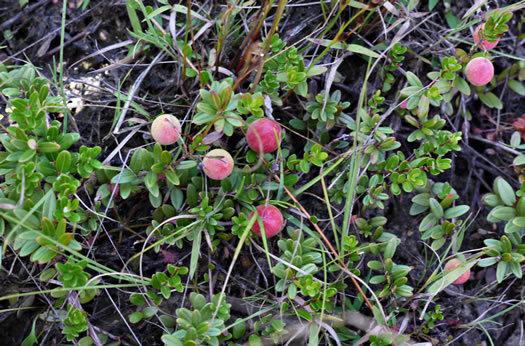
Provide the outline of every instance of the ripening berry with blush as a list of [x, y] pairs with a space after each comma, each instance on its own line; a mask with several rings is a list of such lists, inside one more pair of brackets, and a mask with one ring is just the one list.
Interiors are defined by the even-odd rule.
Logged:
[[[482, 43], [483, 46], [488, 50], [492, 49], [496, 47], [499, 41], [500, 40], [498, 40], [494, 42], [490, 42], [486, 40], [483, 40]], [[479, 43], [480, 39], [479, 34], [480, 30], [483, 30], [485, 25], [483, 24], [481, 25], [479, 25], [475, 30], [473, 36], [475, 43]]]
[[402, 109], [407, 109], [407, 105], [409, 100], [408, 98], [406, 99], [401, 103], [399, 107]]
[[[456, 258], [450, 260], [446, 263], [444, 268], [445, 272], [451, 271], [462, 263], [460, 259]], [[452, 283], [458, 285], [467, 282], [470, 276], [470, 269], [469, 269], [464, 273], [457, 279]]]
[[[278, 208], [272, 205], [261, 205], [256, 208], [257, 212], [261, 219], [263, 224], [266, 237], [269, 238], [274, 236], [280, 232], [283, 226], [284, 222], [283, 216]], [[259, 236], [261, 236], [261, 229], [258, 220], [256, 220], [252, 228], [252, 231]], [[252, 212], [249, 217], [251, 220], [255, 213]]]
[[222, 149], [214, 149], [207, 153], [203, 159], [204, 173], [210, 178], [216, 180], [222, 180], [228, 177], [233, 171], [234, 163], [232, 156], [226, 151]]
[[174, 116], [170, 114], [163, 114], [155, 119], [152, 124], [151, 129], [151, 134], [154, 140], [159, 143], [163, 145], [170, 145], [175, 143], [180, 138], [181, 130], [181, 125], [178, 119]]
[[281, 126], [276, 122], [267, 118], [262, 118], [253, 122], [249, 127], [246, 134], [247, 143], [251, 149], [258, 153], [270, 153], [274, 151], [278, 148], [281, 134]]
[[467, 64], [465, 72], [468, 80], [470, 81], [470, 83], [476, 86], [482, 86], [488, 84], [492, 79], [494, 75], [494, 67], [491, 61], [486, 58], [482, 57], [478, 57], [473, 59]]

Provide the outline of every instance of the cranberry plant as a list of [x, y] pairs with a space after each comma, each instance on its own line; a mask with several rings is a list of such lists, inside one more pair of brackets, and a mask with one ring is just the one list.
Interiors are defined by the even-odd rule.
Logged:
[[[363, 8], [330, 40], [328, 33], [350, 3], [342, 2], [331, 22], [321, 1], [327, 28], [319, 37], [292, 44], [275, 32], [287, 1], [278, 1], [273, 24], [260, 41], [246, 35], [245, 48], [226, 69], [224, 40], [241, 38], [234, 27], [242, 27], [241, 9], [229, 4], [217, 22], [191, 9], [162, 0], [156, 8], [141, 1], [127, 0], [126, 4], [131, 27], [129, 34], [147, 60], [154, 49], [177, 62], [183, 97], [160, 104], [174, 114], [155, 109], [130, 119], [118, 108], [114, 122], [123, 121], [144, 135], [132, 146], [128, 138], [111, 148], [87, 146], [79, 133], [70, 131], [66, 101], [34, 66], [0, 67], [0, 94], [5, 98], [8, 123], [0, 134], [0, 214], [1, 260], [8, 250], [43, 267], [39, 282], [54, 286], [48, 292], [57, 316], [46, 318], [58, 325], [69, 342], [86, 333], [87, 342], [100, 343], [87, 307], [109, 288], [118, 288], [133, 306], [122, 314], [137, 330], [149, 325], [167, 345], [288, 342], [294, 324], [313, 323], [307, 335], [313, 345], [323, 333], [328, 343], [361, 338], [343, 325], [345, 311], [367, 310], [378, 329], [356, 327], [373, 346], [415, 338], [426, 340], [443, 317], [439, 305], [428, 311], [419, 304], [424, 290], [439, 300], [438, 294], [450, 284], [470, 284], [458, 279], [476, 265], [483, 268], [494, 266], [498, 284], [511, 275], [522, 278], [521, 264], [525, 259], [525, 185], [498, 177], [482, 202], [491, 209], [486, 220], [503, 225], [503, 234], [486, 236], [483, 247], [461, 254], [473, 211], [449, 180], [454, 161], [468, 135], [451, 117], [471, 118], [462, 102], [475, 96], [491, 110], [504, 107], [495, 93], [501, 78], [513, 79], [518, 67], [497, 75], [494, 56], [483, 42], [496, 43], [508, 29], [511, 13], [493, 11], [480, 27], [470, 52], [459, 48], [433, 58], [423, 73], [404, 64], [415, 48], [397, 42], [374, 44], [360, 39], [347, 44], [345, 30], [356, 17], [370, 24]], [[321, 64], [330, 53], [348, 55], [367, 66], [356, 103], [335, 64]], [[432, 260], [424, 261], [424, 271], [407, 261], [403, 248], [409, 247], [406, 231], [433, 254]], [[119, 259], [108, 268], [94, 258], [105, 237]], [[213, 50], [205, 51], [195, 39], [215, 23], [220, 34]], [[412, 331], [397, 333], [397, 320], [410, 311], [422, 314]], [[518, 132], [506, 148], [516, 154], [515, 168], [525, 164]], [[407, 203], [406, 230], [396, 228], [394, 207]], [[251, 295], [259, 308], [255, 313], [233, 298], [238, 294]], [[124, 250], [119, 247], [123, 234], [134, 240]], [[451, 257], [458, 258], [456, 268], [439, 265]], [[177, 39], [176, 30], [185, 30], [184, 40]], [[519, 83], [508, 87], [519, 93]], [[128, 107], [135, 96], [126, 95]], [[376, 82], [370, 76], [379, 70]], [[120, 162], [110, 160], [118, 153]], [[320, 50], [312, 56], [310, 48]]]

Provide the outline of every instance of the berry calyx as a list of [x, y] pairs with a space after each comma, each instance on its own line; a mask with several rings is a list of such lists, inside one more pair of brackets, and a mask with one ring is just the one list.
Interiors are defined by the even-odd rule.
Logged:
[[[259, 216], [262, 220], [266, 237], [269, 238], [274, 236], [280, 232], [283, 226], [284, 222], [283, 216], [278, 208], [272, 205], [261, 205], [255, 208]], [[252, 231], [259, 236], [261, 236], [261, 229], [258, 220], [256, 220], [252, 228]], [[249, 218], [252, 219], [256, 212], [252, 212]]]
[[222, 149], [214, 149], [207, 153], [203, 159], [204, 173], [210, 178], [216, 180], [222, 180], [228, 177], [233, 171], [234, 163], [232, 156], [226, 151]]
[[281, 134], [281, 126], [276, 122], [267, 118], [263, 118], [255, 121], [250, 125], [246, 134], [247, 142], [251, 149], [258, 153], [270, 153], [274, 151], [278, 148]]
[[494, 75], [494, 67], [491, 61], [486, 58], [482, 57], [478, 57], [473, 59], [467, 64], [465, 72], [468, 80], [470, 81], [470, 83], [476, 86], [482, 86], [488, 84], [492, 79]]
[[163, 145], [170, 145], [175, 143], [180, 137], [181, 129], [181, 125], [178, 119], [174, 116], [170, 114], [163, 114], [155, 119], [152, 124], [151, 129], [151, 134], [154, 140], [159, 143]]

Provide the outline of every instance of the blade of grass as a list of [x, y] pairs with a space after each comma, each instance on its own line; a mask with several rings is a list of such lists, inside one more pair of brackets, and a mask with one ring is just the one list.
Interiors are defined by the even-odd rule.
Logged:
[[189, 273], [190, 279], [193, 279], [193, 277], [196, 271], [199, 257], [200, 257], [200, 249], [202, 238], [202, 228], [193, 231], [194, 233], [194, 237], [192, 243], [192, 247], [190, 263], [190, 269]]
[[67, 106], [67, 101], [64, 89], [64, 73], [63, 69], [64, 53], [65, 28], [66, 24], [67, 0], [63, 0], [62, 14], [61, 25], [60, 43], [59, 64], [59, 74], [60, 92], [63, 100], [64, 108], [64, 116], [63, 133], [66, 134], [68, 126], [68, 118], [69, 114]]
[[[276, 11], [274, 17], [273, 23], [264, 45], [262, 55], [263, 57], [267, 55], [270, 47], [271, 39], [276, 31], [279, 23], [281, 19], [284, 12], [284, 9], [287, 3], [287, 0], [280, 0]], [[265, 61], [262, 58], [258, 68], [257, 73], [254, 79], [250, 93], [253, 93], [261, 78]], [[275, 1], [272, 0], [270, 5], [268, 6], [267, 11], [271, 8], [271, 4]]]
[[[357, 183], [357, 179], [361, 158], [362, 150], [356, 150], [356, 152], [352, 155], [349, 169], [350, 173], [348, 181], [348, 188], [346, 198], [343, 226], [341, 234], [341, 245], [343, 242], [343, 238], [349, 234], [349, 230], [351, 214], [353, 207], [355, 191], [355, 187]], [[356, 149], [359, 148], [358, 137], [360, 130], [360, 120], [361, 112], [366, 94], [368, 78], [372, 59], [369, 59], [365, 76], [358, 103], [355, 123], [356, 129], [354, 133], [354, 145]]]
[[210, 324], [212, 324], [217, 315], [220, 307], [225, 296], [226, 287], [228, 286], [228, 282], [231, 276], [232, 271], [241, 251], [246, 240], [254, 224], [258, 218], [253, 217], [255, 218], [251, 218], [245, 228], [237, 246], [234, 254], [223, 285], [219, 298], [216, 311], [214, 313]]
[[321, 172], [320, 177], [322, 178], [320, 179], [324, 197], [328, 212], [331, 226], [334, 234], [334, 238], [336, 243], [336, 247], [340, 253], [342, 253], [342, 249], [340, 246], [341, 242], [340, 244], [339, 238], [337, 232], [337, 226], [336, 226], [332, 211], [331, 204], [329, 199], [328, 192], [324, 179], [323, 172], [323, 168], [322, 166], [320, 170]]

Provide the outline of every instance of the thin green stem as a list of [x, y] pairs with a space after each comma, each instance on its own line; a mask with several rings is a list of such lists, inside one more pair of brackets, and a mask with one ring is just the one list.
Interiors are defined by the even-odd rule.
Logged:
[[61, 25], [60, 48], [59, 61], [59, 72], [61, 96], [62, 96], [64, 108], [63, 107], [64, 114], [63, 134], [67, 134], [68, 120], [69, 115], [67, 106], [67, 101], [64, 90], [63, 66], [64, 50], [65, 29], [67, 6], [67, 0], [63, 0], [62, 14]]

